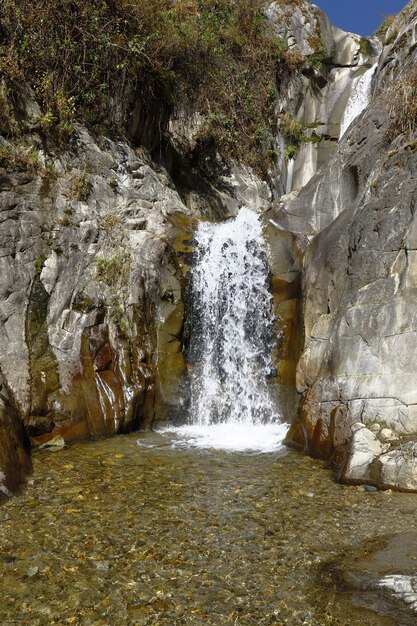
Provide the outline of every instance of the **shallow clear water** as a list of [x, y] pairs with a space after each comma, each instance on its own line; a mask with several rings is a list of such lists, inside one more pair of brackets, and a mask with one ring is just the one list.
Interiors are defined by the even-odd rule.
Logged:
[[362, 488], [336, 485], [321, 463], [291, 452], [261, 454], [178, 447], [178, 435], [142, 433], [85, 444], [77, 444], [58, 452], [36, 452], [34, 458], [34, 475], [22, 494], [0, 506], [0, 622], [2, 626], [15, 625], [71, 624], [116, 626], [123, 624], [166, 626], [181, 625], [265, 625], [278, 624], [323, 626], [330, 623], [348, 626], [392, 624], [347, 606], [343, 592], [322, 589], [315, 580], [320, 564], [367, 538], [415, 527], [415, 495], [364, 492]]

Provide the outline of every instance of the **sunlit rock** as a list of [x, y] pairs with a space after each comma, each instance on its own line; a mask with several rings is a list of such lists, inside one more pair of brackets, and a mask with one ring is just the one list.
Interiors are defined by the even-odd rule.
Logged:
[[379, 457], [382, 451], [381, 445], [375, 435], [361, 424], [359, 428], [353, 427], [353, 434], [347, 454], [348, 458], [346, 465], [343, 470], [342, 479], [351, 482], [363, 482], [372, 481], [372, 476], [370, 471], [370, 467], [374, 460]]
[[379, 457], [378, 464], [382, 484], [387, 487], [409, 491], [417, 491], [417, 444], [412, 442], [402, 444], [398, 447]]

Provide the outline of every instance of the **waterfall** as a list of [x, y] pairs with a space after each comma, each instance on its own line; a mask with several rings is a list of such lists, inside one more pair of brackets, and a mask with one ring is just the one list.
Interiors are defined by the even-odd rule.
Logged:
[[280, 422], [276, 401], [267, 380], [274, 375], [272, 356], [274, 340], [273, 298], [269, 289], [269, 275], [261, 220], [258, 214], [243, 206], [236, 217], [219, 224], [201, 223], [196, 233], [196, 260], [191, 273], [191, 288], [192, 314], [188, 359], [191, 365], [191, 400], [187, 426], [179, 429], [184, 434], [190, 436], [197, 445], [235, 449], [274, 450], [279, 449], [287, 427]]
[[196, 236], [197, 250], [197, 261], [192, 272], [192, 292], [195, 319], [191, 337], [191, 345], [194, 360], [198, 361], [191, 378], [191, 397], [190, 420], [203, 425], [219, 422], [240, 423], [259, 423], [274, 421], [274, 407], [267, 385], [267, 378], [272, 372], [271, 354], [273, 339], [273, 300], [268, 288], [268, 268], [264, 257], [262, 227], [258, 215], [246, 208], [242, 208], [236, 218], [220, 224], [201, 224]]
[[294, 168], [295, 160], [294, 158], [290, 158], [289, 160], [288, 158], [287, 169], [287, 173], [286, 186], [285, 193], [288, 194], [292, 191], [292, 187], [294, 172]]
[[346, 107], [340, 129], [340, 137], [341, 139], [351, 124], [369, 104], [371, 93], [372, 80], [378, 64], [375, 64], [360, 77], [353, 81], [352, 92]]

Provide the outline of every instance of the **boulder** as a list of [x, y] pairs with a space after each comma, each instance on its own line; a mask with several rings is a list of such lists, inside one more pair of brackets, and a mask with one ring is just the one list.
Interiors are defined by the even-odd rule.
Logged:
[[366, 483], [373, 482], [372, 472], [371, 471], [372, 463], [378, 458], [382, 451], [382, 447], [376, 436], [362, 424], [352, 426], [353, 433], [348, 450], [348, 456], [346, 464], [343, 469], [341, 477], [343, 481], [351, 483]]

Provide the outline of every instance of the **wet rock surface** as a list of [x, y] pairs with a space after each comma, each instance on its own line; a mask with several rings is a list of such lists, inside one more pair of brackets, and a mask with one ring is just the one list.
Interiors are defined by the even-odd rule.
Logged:
[[[202, 194], [197, 190], [191, 199], [178, 188], [165, 167], [154, 162], [146, 150], [103, 137], [99, 140], [80, 125], [75, 128], [70, 145], [63, 149], [37, 132], [36, 117], [39, 113], [31, 94], [24, 92], [27, 108], [26, 135], [16, 140], [32, 146], [34, 166], [17, 168], [3, 159], [0, 170], [1, 216], [0, 252], [0, 369], [13, 399], [17, 417], [22, 420], [33, 444], [40, 445], [58, 436], [68, 441], [107, 436], [150, 425], [155, 419], [163, 420], [178, 413], [183, 420], [186, 409], [186, 366], [183, 355], [184, 291], [186, 281], [188, 245], [197, 218], [218, 220], [234, 214], [244, 201], [258, 210], [270, 204], [270, 187], [245, 167], [234, 164], [219, 193], [213, 186]], [[13, 140], [0, 139], [0, 144], [6, 155], [14, 149]]]
[[[201, 118], [188, 123], [176, 118], [168, 123], [170, 150], [155, 152], [104, 137], [99, 138], [77, 125], [65, 150], [44, 134], [38, 122], [42, 112], [29, 91], [0, 84], [7, 110], [13, 112], [19, 99], [19, 134], [0, 138], [5, 155], [0, 172], [1, 205], [0, 264], [0, 365], [14, 417], [2, 420], [5, 464], [16, 465], [16, 476], [23, 476], [24, 427], [36, 446], [60, 436], [64, 442], [109, 436], [168, 419], [183, 421], [190, 401], [185, 332], [187, 273], [193, 250], [192, 233], [197, 219], [221, 220], [234, 215], [242, 204], [264, 213], [276, 317], [276, 376], [284, 418], [291, 419], [302, 396], [287, 442], [311, 454], [328, 459], [342, 480], [407, 490], [417, 490], [414, 466], [417, 413], [414, 354], [417, 344], [414, 298], [416, 286], [415, 137], [400, 135], [392, 142], [387, 134], [393, 118], [384, 96], [402, 66], [407, 73], [414, 65], [416, 12], [411, 3], [392, 26], [375, 75], [372, 103], [337, 143], [340, 124], [352, 83], [373, 61], [379, 45], [368, 41], [368, 54], [362, 54], [360, 38], [333, 27], [317, 7], [303, 1], [286, 5], [270, 2], [265, 13], [274, 31], [287, 42], [289, 58], [301, 70], [281, 76], [277, 97], [277, 163], [267, 183], [241, 163], [222, 164], [214, 179], [206, 179], [184, 164], [184, 145], [195, 142]], [[321, 129], [316, 142], [303, 135], [295, 162], [286, 154], [285, 116], [299, 129]], [[150, 132], [154, 148], [162, 139], [151, 114], [148, 120], [136, 119], [135, 139]], [[367, 429], [352, 435], [352, 427], [359, 422]], [[278, 201], [281, 191], [293, 192]]]
[[[318, 626], [328, 623], [343, 626], [398, 626], [398, 620], [382, 614], [379, 606], [356, 605], [343, 588], [323, 584], [317, 577], [331, 559], [340, 565], [342, 553], [352, 551], [363, 560], [367, 553], [364, 547], [370, 539], [383, 548], [388, 533], [417, 532], [413, 494], [367, 492], [361, 487], [349, 487], [335, 483], [320, 462], [290, 451], [286, 455], [233, 453], [184, 449], [164, 435], [141, 433], [82, 444], [75, 444], [59, 451], [35, 451], [34, 474], [24, 493], [7, 501], [0, 510], [0, 622], [6, 626], [18, 624], [34, 626], [77, 624], [83, 625], [122, 624], [170, 626], [183, 624], [216, 626], [238, 624], [245, 626], [280, 624]], [[389, 573], [412, 573], [413, 552], [405, 559], [392, 551], [374, 580]], [[404, 625], [415, 623], [404, 612]]]

